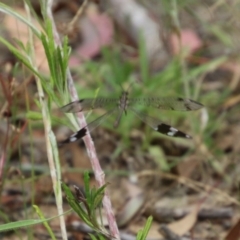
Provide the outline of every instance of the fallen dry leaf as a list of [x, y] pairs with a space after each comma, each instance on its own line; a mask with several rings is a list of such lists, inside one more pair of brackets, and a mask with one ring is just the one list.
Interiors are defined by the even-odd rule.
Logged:
[[145, 197], [144, 194], [141, 189], [137, 186], [128, 181], [124, 181], [123, 184], [124, 184], [126, 189], [127, 189], [127, 193], [128, 199], [124, 205], [124, 207], [120, 210], [119, 211], [117, 215], [117, 220], [118, 226], [123, 226], [127, 224], [138, 212], [139, 214], [145, 201]]
[[137, 185], [125, 179], [123, 179], [122, 182], [124, 188], [126, 189], [127, 195], [129, 198], [139, 196], [137, 195], [142, 194], [142, 189]]
[[172, 232], [176, 233], [176, 234], [181, 236], [185, 234], [190, 230], [191, 230], [193, 226], [194, 226], [196, 222], [199, 209], [198, 207], [195, 207], [190, 213], [183, 218], [178, 221], [176, 221], [172, 223], [167, 226]]
[[232, 230], [230, 230], [225, 238], [225, 240], [239, 240], [240, 238], [240, 218], [235, 225], [234, 224], [233, 228], [230, 229]]
[[183, 177], [188, 178], [191, 176], [195, 169], [197, 169], [201, 162], [201, 159], [196, 157], [197, 156], [192, 156], [194, 157], [190, 157], [185, 161], [180, 162], [177, 166], [177, 168], [179, 176]]
[[228, 99], [227, 100], [223, 105], [223, 109], [226, 110], [240, 103], [240, 95], [236, 95], [238, 96], [232, 96]]

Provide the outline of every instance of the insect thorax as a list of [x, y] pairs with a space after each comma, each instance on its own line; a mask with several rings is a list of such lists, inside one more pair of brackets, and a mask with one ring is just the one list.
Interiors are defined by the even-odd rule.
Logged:
[[125, 112], [128, 106], [129, 101], [128, 100], [128, 92], [126, 92], [124, 91], [121, 95], [119, 99], [118, 106], [119, 109], [123, 109]]

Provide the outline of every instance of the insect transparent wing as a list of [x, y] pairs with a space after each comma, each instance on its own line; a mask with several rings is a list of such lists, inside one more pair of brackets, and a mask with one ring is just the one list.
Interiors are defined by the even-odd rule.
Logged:
[[157, 131], [165, 135], [172, 137], [190, 138], [192, 137], [175, 128], [162, 122], [155, 118], [149, 116], [141, 112], [140, 112], [133, 108], [130, 108], [128, 109], [135, 113], [136, 117], [137, 116], [144, 122], [156, 131]]
[[203, 105], [202, 104], [190, 99], [184, 98], [176, 98], [172, 97], [160, 98], [156, 98], [152, 97], [154, 98], [130, 98], [128, 104], [130, 106], [134, 106], [141, 105], [149, 107], [152, 107], [165, 110], [171, 110], [184, 111], [188, 111], [197, 110], [203, 107]]
[[87, 131], [91, 132], [93, 130], [97, 127], [109, 117], [119, 111], [118, 109], [113, 109], [107, 112], [103, 115], [99, 117], [95, 120], [91, 122], [86, 126], [82, 128], [78, 131], [70, 136], [70, 137], [65, 140], [59, 143], [61, 144], [58, 145], [66, 144], [64, 143], [69, 143], [77, 141], [79, 139], [83, 138], [87, 133]]
[[105, 98], [99, 97], [101, 98], [91, 98], [81, 99], [70, 103], [62, 107], [61, 108], [62, 111], [68, 113], [72, 112], [73, 113], [79, 112], [82, 111], [86, 111], [95, 109], [99, 108], [106, 109], [117, 107], [119, 99], [109, 98]]
[[122, 116], [124, 112], [123, 108], [122, 110], [121, 108], [118, 112], [118, 114], [113, 126], [115, 127], [113, 128], [117, 128], [120, 122]]

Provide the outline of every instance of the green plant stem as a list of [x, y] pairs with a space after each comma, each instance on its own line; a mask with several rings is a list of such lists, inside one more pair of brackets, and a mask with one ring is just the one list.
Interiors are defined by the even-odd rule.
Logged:
[[[64, 217], [63, 214], [62, 200], [61, 183], [61, 175], [60, 164], [58, 156], [53, 154], [54, 150], [53, 151], [53, 146], [57, 147], [56, 140], [57, 139], [50, 137], [53, 135], [51, 127], [51, 119], [49, 113], [48, 105], [45, 99], [43, 88], [41, 83], [41, 79], [37, 76], [36, 77], [36, 82], [39, 96], [39, 100], [41, 107], [44, 127], [46, 147], [47, 151], [48, 163], [49, 163], [50, 173], [53, 185], [54, 192], [59, 216], [62, 236], [63, 239], [67, 240], [67, 235]], [[31, 49], [31, 61], [34, 59], [33, 38], [31, 31], [30, 30], [29, 37]], [[30, 11], [27, 5], [28, 4], [25, 4], [25, 8], [28, 13], [29, 19], [30, 17]], [[37, 68], [35, 62], [32, 62], [32, 65], [36, 67], [34, 67], [37, 72]]]
[[[94, 144], [90, 135], [91, 134], [87, 134], [83, 139], [86, 146], [87, 150], [90, 160], [94, 173], [96, 180], [98, 183], [99, 187], [101, 187], [105, 185], [105, 175], [102, 169], [101, 168], [100, 163], [97, 157], [97, 155]], [[105, 189], [105, 194], [103, 198], [103, 206], [106, 212], [107, 217], [111, 236], [115, 239], [120, 239], [119, 231], [117, 225], [112, 207], [110, 199], [106, 190]], [[47, 7], [46, 12], [47, 10], [47, 15], [50, 20], [52, 24], [52, 27], [55, 43], [62, 49], [60, 38], [56, 28], [51, 9], [53, 2], [52, 0], [48, 0], [46, 4]], [[74, 101], [78, 100], [78, 97], [69, 68], [67, 68], [67, 75], [68, 87], [72, 101]], [[86, 126], [87, 124], [83, 113], [80, 112], [76, 114], [78, 123], [81, 126]], [[78, 129], [77, 127], [76, 130]]]

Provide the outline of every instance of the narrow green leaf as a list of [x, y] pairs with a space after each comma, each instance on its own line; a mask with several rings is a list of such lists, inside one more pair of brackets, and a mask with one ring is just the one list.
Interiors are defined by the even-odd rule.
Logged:
[[99, 207], [102, 202], [103, 196], [104, 198], [104, 193], [106, 186], [107, 185], [105, 185], [101, 187], [96, 190], [93, 201], [94, 203], [94, 208], [95, 208]]
[[60, 69], [59, 70], [57, 73], [57, 78], [55, 79], [54, 80], [56, 86], [59, 92], [62, 92], [63, 89], [61, 89], [63, 85], [63, 83], [66, 78], [66, 67], [64, 70], [63, 64], [63, 60], [61, 51], [59, 47], [57, 47], [56, 52], [56, 56], [55, 61], [56, 61], [58, 65], [56, 66]]
[[52, 52], [54, 51], [56, 47], [55, 46], [55, 42], [54, 35], [52, 29], [52, 24], [49, 18], [48, 20], [47, 18], [46, 23], [46, 30], [48, 38], [49, 43], [48, 41], [48, 43], [50, 51]]
[[145, 240], [146, 239], [150, 229], [153, 219], [153, 217], [151, 216], [149, 216], [145, 225], [142, 231], [142, 238], [140, 239]]
[[49, 68], [51, 75], [51, 77], [55, 78], [56, 76], [53, 59], [50, 47], [49, 46], [48, 39], [47, 41], [47, 36], [43, 33], [42, 32], [41, 39], [45, 52], [48, 63]]
[[0, 227], [0, 232], [2, 231], [6, 231], [18, 228], [26, 227], [41, 223], [43, 222], [43, 220], [35, 219], [30, 219], [28, 220], [23, 220], [9, 223], [5, 224], [1, 224]]
[[[51, 109], [52, 98], [48, 96], [47, 101], [48, 109]], [[48, 113], [49, 115], [49, 110]]]
[[88, 234], [92, 240], [98, 240], [95, 235], [94, 235], [90, 233], [88, 233]]
[[195, 78], [200, 75], [200, 74], [209, 72], [214, 71], [214, 70], [225, 62], [226, 62], [228, 58], [225, 56], [223, 56], [201, 65], [199, 67], [192, 69], [194, 70], [189, 71], [189, 73], [185, 80], [189, 80]]
[[103, 235], [99, 234], [101, 235], [98, 235], [99, 239], [100, 240], [105, 240], [106, 239]]
[[71, 200], [67, 199], [69, 204], [73, 209], [79, 216], [81, 219], [82, 217], [82, 220], [89, 224], [89, 218], [88, 214], [85, 209], [82, 205], [84, 204], [75, 200]]
[[39, 208], [37, 207], [39, 206], [33, 205], [33, 207], [37, 213], [40, 219], [42, 219], [44, 221], [43, 224], [47, 230], [49, 234], [51, 237], [51, 239], [56, 240], [56, 238], [53, 232], [48, 223], [43, 215], [43, 214]]
[[27, 4], [31, 12], [31, 14], [36, 21], [37, 19], [38, 24], [42, 27], [43, 30], [44, 28], [44, 27], [42, 19], [40, 19], [39, 15], [38, 15], [32, 5], [31, 1], [29, 0], [24, 0]]
[[96, 194], [100, 194], [103, 193], [107, 185], [106, 183], [105, 185], [104, 185], [96, 190]]
[[143, 240], [143, 236], [142, 238], [143, 234], [143, 230], [142, 229], [138, 231], [136, 239], [139, 240]]
[[33, 120], [34, 121], [38, 120], [42, 120], [42, 113], [41, 112], [29, 111], [28, 111], [26, 115], [26, 118], [29, 120]]
[[41, 11], [44, 21], [45, 23], [47, 18], [48, 18], [47, 13], [47, 6], [48, 2], [44, 0], [40, 0], [40, 4], [41, 8], [40, 6]]
[[84, 185], [85, 193], [87, 201], [87, 202], [91, 201], [91, 192], [89, 184], [89, 178], [90, 180], [89, 176], [89, 172], [87, 171], [85, 172], [84, 173]]
[[62, 187], [64, 192], [65, 192], [66, 196], [66, 198], [69, 204], [72, 208], [85, 223], [91, 227], [93, 227], [93, 225], [89, 218], [88, 212], [85, 209], [82, 205], [84, 204], [80, 202], [79, 202], [73, 194], [68, 186], [64, 183], [62, 183]]
[[27, 52], [27, 50], [23, 43], [23, 42], [18, 39], [14, 38], [14, 43], [17, 45], [18, 49], [22, 51], [23, 52]]
[[71, 199], [74, 199], [74, 196], [69, 187], [63, 182], [62, 181], [62, 186], [64, 193], [65, 191], [66, 197], [67, 197]]
[[226, 29], [223, 28], [222, 25], [218, 24], [214, 25], [214, 24], [209, 26], [209, 29], [213, 34], [214, 35], [226, 46], [230, 47], [228, 48], [233, 48], [234, 46], [232, 39], [232, 36], [230, 34], [226, 34]]
[[144, 40], [145, 39], [142, 34], [140, 34], [139, 43], [139, 47], [140, 63], [140, 68], [142, 81], [145, 83], [148, 81], [149, 77], [148, 60], [146, 48], [146, 44]]
[[102, 234], [98, 234], [96, 237], [94, 234], [88, 233], [91, 239], [94, 240], [105, 240], [106, 239]]

